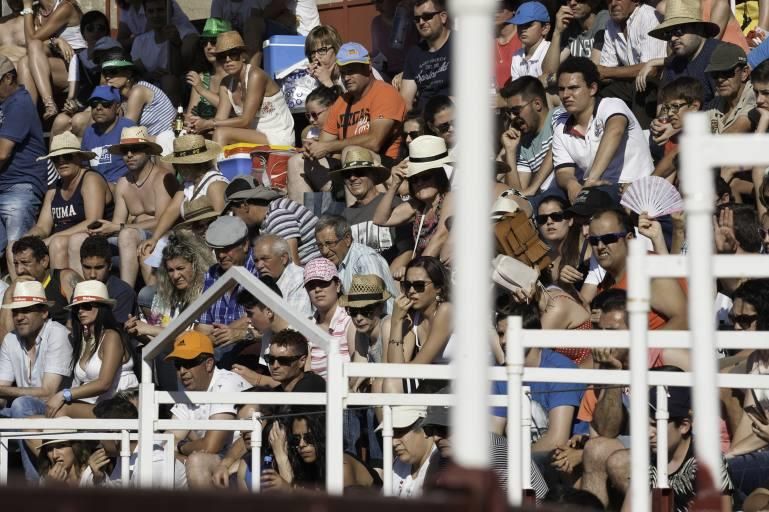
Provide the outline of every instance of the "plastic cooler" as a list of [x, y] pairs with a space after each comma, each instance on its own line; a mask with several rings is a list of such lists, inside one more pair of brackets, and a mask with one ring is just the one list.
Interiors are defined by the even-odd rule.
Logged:
[[274, 78], [282, 71], [305, 59], [304, 51], [305, 37], [300, 35], [281, 35], [271, 37], [263, 43], [263, 67], [264, 71]]
[[296, 153], [295, 148], [288, 146], [272, 146], [243, 143], [229, 145], [224, 147], [224, 159], [218, 163], [220, 171], [230, 180], [239, 175], [250, 174], [260, 183], [269, 186], [285, 189], [287, 185], [287, 167], [289, 158]]

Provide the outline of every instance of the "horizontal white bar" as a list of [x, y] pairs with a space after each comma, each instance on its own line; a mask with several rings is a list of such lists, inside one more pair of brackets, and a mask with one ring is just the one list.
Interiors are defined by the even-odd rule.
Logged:
[[[7, 439], [32, 439], [81, 440], [122, 440], [122, 432], [91, 432], [63, 433], [34, 432], [24, 431], [22, 432], [0, 432], [0, 438]], [[155, 441], [166, 441], [173, 438], [172, 434], [159, 433], [154, 436]], [[129, 439], [133, 441], [138, 441], [139, 435], [137, 432], [129, 433]]]
[[690, 146], [696, 149], [700, 162], [706, 162], [710, 167], [723, 166], [742, 166], [769, 165], [769, 145], [761, 142], [766, 139], [753, 134], [731, 134], [724, 136], [715, 137], [709, 135], [682, 135], [679, 142], [682, 146]]
[[[752, 278], [769, 277], [769, 256], [758, 254], [734, 255], [712, 255], [713, 261], [713, 277]], [[686, 255], [649, 255], [646, 260], [646, 271], [649, 278], [662, 277], [685, 277], [689, 275], [688, 269], [689, 263]]]
[[454, 372], [450, 365], [378, 363], [380, 364], [364, 363], [345, 363], [345, 376], [349, 378], [361, 377], [382, 378], [404, 378], [427, 379], [449, 380], [454, 378]]
[[[410, 405], [411, 406], [435, 406], [450, 407], [454, 405], [454, 400], [452, 395], [444, 394], [404, 394], [350, 393], [345, 400], [348, 407], [363, 406], [367, 406], [378, 407], [383, 405], [396, 406]], [[490, 406], [507, 406], [507, 395], [490, 395], [488, 399]]]
[[156, 402], [163, 404], [185, 403], [192, 404], [262, 404], [295, 405], [326, 405], [325, 393], [244, 392], [174, 392], [156, 391]]
[[155, 420], [155, 430], [200, 430], [205, 431], [210, 430], [233, 431], [249, 431], [254, 430], [253, 422], [249, 420], [178, 420], [170, 419], [172, 420]]
[[[629, 370], [575, 369], [560, 369], [556, 370], [549, 368], [525, 368], [523, 378], [526, 382], [551, 382], [580, 384], [619, 385], [630, 385], [630, 374]], [[750, 388], [769, 389], [769, 374], [764, 375], [752, 374], [726, 374], [720, 373], [716, 375], [718, 388], [739, 388], [746, 389]], [[678, 372], [648, 371], [648, 381], [650, 386], [682, 386], [691, 387], [693, 382], [691, 372]]]
[[[630, 348], [630, 342], [629, 331], [599, 330], [524, 330], [522, 336], [524, 346], [545, 348], [552, 347], [574, 348], [589, 347], [596, 348], [601, 347]], [[769, 337], [765, 332], [731, 331], [716, 331], [716, 346], [720, 349], [769, 349]], [[657, 330], [648, 332], [648, 348], [690, 348], [691, 331], [677, 331]]]
[[18, 430], [23, 425], [23, 429], [42, 429], [51, 430], [64, 429], [89, 430], [93, 431], [98, 430], [104, 431], [113, 430], [138, 430], [138, 420], [132, 419], [82, 419], [60, 418], [4, 418], [0, 420], [0, 430]]

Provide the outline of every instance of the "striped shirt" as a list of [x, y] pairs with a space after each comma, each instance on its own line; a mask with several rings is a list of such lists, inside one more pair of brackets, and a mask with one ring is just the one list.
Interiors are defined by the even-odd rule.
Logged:
[[656, 58], [664, 59], [667, 55], [667, 42], [649, 36], [648, 32], [656, 27], [660, 21], [654, 8], [645, 4], [640, 4], [629, 17], [626, 26], [627, 34], [610, 18], [606, 27], [604, 38], [604, 45], [601, 52], [600, 65], [609, 67], [630, 66], [648, 62]]
[[291, 262], [290, 261], [277, 281], [277, 285], [281, 291], [283, 298], [295, 312], [299, 312], [304, 318], [311, 318], [313, 314], [313, 308], [310, 302], [308, 294], [304, 287], [304, 273], [303, 268]]
[[[506, 491], [508, 483], [508, 459], [507, 461], [508, 448], [507, 439], [500, 435], [490, 431], [490, 466], [496, 475], [502, 488]], [[543, 477], [537, 465], [532, 461], [530, 465], [530, 481], [528, 486], [524, 481], [524, 488], [530, 488], [534, 490], [538, 502], [544, 499], [549, 490], [548, 486]]]
[[149, 135], [155, 136], [172, 128], [172, 124], [177, 112], [170, 100], [163, 91], [154, 85], [145, 81], [139, 81], [137, 85], [143, 86], [150, 90], [153, 94], [152, 100], [143, 107], [138, 125], [146, 127]]
[[[344, 362], [350, 362], [350, 351], [347, 340], [347, 333], [348, 329], [353, 328], [352, 320], [343, 307], [336, 306], [336, 310], [331, 320], [328, 332], [333, 338], [337, 338], [339, 343], [339, 349]], [[327, 375], [327, 352], [321, 348], [314, 346], [310, 341], [311, 371], [326, 379]], [[315, 319], [317, 324], [318, 318], [316, 312]]]
[[[557, 107], [551, 110], [545, 123], [537, 134], [529, 141], [522, 142], [519, 146], [519, 151], [516, 164], [518, 172], [530, 173], [535, 174], [539, 171], [546, 156], [552, 145], [553, 135], [556, 119], [566, 111], [561, 107]], [[544, 190], [548, 189], [554, 178], [554, 173], [551, 173], [541, 185], [539, 190]]]
[[[242, 287], [237, 286], [229, 292], [224, 294], [218, 299], [200, 316], [199, 323], [210, 325], [217, 323], [227, 325], [241, 318], [246, 314], [244, 308], [237, 303], [237, 295]], [[203, 292], [209, 289], [224, 272], [218, 263], [211, 266], [205, 275]], [[249, 250], [244, 267], [250, 272], [258, 277], [258, 272], [253, 257], [253, 251]]]
[[268, 207], [265, 219], [261, 227], [261, 232], [273, 234], [287, 240], [298, 239], [298, 252], [302, 266], [314, 258], [320, 257], [320, 253], [316, 245], [314, 229], [318, 219], [312, 212], [300, 204], [285, 197], [271, 201]]

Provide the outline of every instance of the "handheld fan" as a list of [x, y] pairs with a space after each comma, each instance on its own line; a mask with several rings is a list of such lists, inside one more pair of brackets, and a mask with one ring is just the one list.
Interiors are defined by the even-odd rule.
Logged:
[[655, 176], [645, 176], [632, 182], [622, 196], [620, 203], [634, 212], [639, 214], [646, 212], [650, 217], [655, 218], [684, 210], [683, 209], [683, 200], [676, 187], [663, 178]]

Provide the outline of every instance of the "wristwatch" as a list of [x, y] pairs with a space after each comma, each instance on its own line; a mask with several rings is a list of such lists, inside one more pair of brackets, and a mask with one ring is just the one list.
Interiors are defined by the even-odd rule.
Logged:
[[22, 16], [28, 15], [32, 15], [34, 13], [32, 9], [30, 8], [24, 8], [18, 13]]
[[72, 397], [71, 389], [67, 388], [66, 388], [62, 390], [63, 397], [66, 404], [71, 404], [73, 398]]

